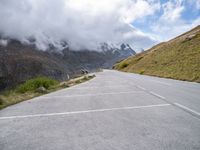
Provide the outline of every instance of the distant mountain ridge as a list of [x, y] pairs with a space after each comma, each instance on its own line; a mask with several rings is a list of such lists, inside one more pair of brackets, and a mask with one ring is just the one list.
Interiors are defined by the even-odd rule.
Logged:
[[69, 74], [70, 78], [72, 76], [80, 73], [82, 69], [86, 69], [90, 71], [95, 70], [99, 68], [111, 68], [114, 63], [127, 57], [136, 54], [132, 48], [126, 44], [124, 44], [123, 49], [118, 48], [110, 46], [110, 45], [105, 43], [101, 45], [101, 51], [84, 50], [78, 51], [70, 50], [67, 43], [65, 42], [62, 43], [64, 48], [63, 50], [58, 52], [54, 45], [49, 45], [49, 49], [45, 51], [38, 50], [36, 46], [32, 44], [21, 43], [20, 41], [12, 39], [5, 39], [1, 38], [0, 41], [0, 89], [8, 88], [6, 87], [10, 86], [14, 86], [28, 79], [38, 76], [47, 76], [59, 80], [66, 80]]
[[148, 50], [124, 60], [114, 65], [114, 68], [118, 70], [137, 73], [162, 77], [171, 78], [190, 81], [200, 82], [200, 24], [199, 26], [167, 42], [164, 42], [157, 45]]

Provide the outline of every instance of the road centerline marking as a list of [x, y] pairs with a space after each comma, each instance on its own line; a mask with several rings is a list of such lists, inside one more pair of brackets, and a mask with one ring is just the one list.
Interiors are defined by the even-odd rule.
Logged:
[[101, 109], [90, 110], [80, 111], [74, 111], [68, 112], [56, 113], [42, 114], [28, 115], [16, 116], [0, 117], [0, 120], [14, 119], [27, 118], [41, 117], [56, 116], [70, 115], [75, 114], [93, 113], [98, 112], [114, 111], [125, 110], [138, 109], [147, 108], [160, 107], [164, 107], [172, 105], [170, 104], [158, 104], [156, 105], [151, 105], [141, 106], [125, 107], [117, 107], [113, 108]]

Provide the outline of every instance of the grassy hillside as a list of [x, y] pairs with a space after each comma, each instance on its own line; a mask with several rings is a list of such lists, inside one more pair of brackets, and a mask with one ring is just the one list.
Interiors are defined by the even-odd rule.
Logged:
[[115, 64], [114, 69], [115, 69], [128, 72], [132, 72], [136, 73], [156, 76], [190, 81], [200, 82], [200, 25], [192, 30], [182, 35], [178, 36], [178, 37], [167, 42], [161, 43], [142, 53], [141, 53]]

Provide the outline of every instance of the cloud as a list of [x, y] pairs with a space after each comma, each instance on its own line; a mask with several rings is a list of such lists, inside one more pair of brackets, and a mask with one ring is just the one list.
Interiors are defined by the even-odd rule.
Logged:
[[136, 49], [142, 48], [146, 49], [159, 42], [168, 40], [200, 24], [200, 16], [199, 12], [200, 8], [200, 0], [22, 0], [18, 1], [14, 0], [0, 0], [0, 34], [6, 37], [16, 38], [25, 43], [29, 43], [30, 39], [35, 39], [35, 43], [39, 49], [44, 50], [48, 49], [49, 44], [53, 45], [58, 49], [63, 49], [64, 41], [68, 43], [70, 48], [75, 50], [88, 49], [98, 50], [99, 44], [105, 42], [117, 45], [121, 43], [127, 43], [131, 45]]
[[3, 46], [7, 46], [8, 42], [8, 41], [4, 39], [0, 39], [0, 45]]
[[59, 49], [62, 49], [62, 41], [66, 41], [72, 49], [95, 49], [99, 43], [106, 42], [116, 44], [124, 42], [127, 42], [135, 47], [147, 48], [155, 43], [154, 39], [143, 33], [139, 30], [130, 25], [133, 22], [137, 19], [145, 17], [154, 14], [158, 7], [158, 3], [154, 0], [22, 0], [18, 1], [14, 0], [0, 0], [0, 32], [3, 36], [15, 38], [20, 40], [23, 42], [28, 43], [30, 38], [34, 38], [36, 44], [39, 49], [46, 50], [50, 44], [52, 44]]
[[163, 14], [160, 19], [166, 21], [170, 22], [174, 22], [178, 20], [176, 19], [179, 19], [181, 15], [182, 11], [183, 13], [184, 7], [184, 6], [180, 4], [182, 3], [178, 1], [174, 3], [171, 1], [168, 2], [162, 5], [164, 13]]
[[[179, 0], [175, 0], [177, 1], [171, 0], [164, 3], [161, 6], [162, 13], [163, 12], [156, 21], [152, 23], [151, 28], [151, 36], [158, 40], [159, 41], [165, 41], [175, 37], [195, 27], [200, 24], [200, 16], [194, 19], [192, 19], [192, 22], [190, 22], [186, 19], [184, 18], [183, 13], [185, 12], [193, 14], [190, 12], [186, 11], [188, 2], [193, 6], [197, 3], [197, 1], [189, 0], [191, 1]], [[194, 9], [195, 10], [198, 8]]]

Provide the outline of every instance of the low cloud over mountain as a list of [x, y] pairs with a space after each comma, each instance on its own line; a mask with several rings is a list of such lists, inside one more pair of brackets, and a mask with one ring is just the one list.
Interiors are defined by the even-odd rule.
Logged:
[[0, 34], [6, 38], [14, 38], [25, 43], [35, 43], [39, 49], [44, 50], [48, 49], [49, 45], [53, 45], [59, 49], [63, 49], [63, 43], [68, 43], [71, 49], [75, 50], [86, 49], [98, 50], [99, 43], [105, 42], [111, 44], [118, 44], [127, 43], [134, 47], [134, 49], [146, 49], [159, 42], [168, 40], [200, 24], [200, 18], [199, 14], [200, 8], [200, 0], [121, 0], [22, 0], [18, 1], [14, 0], [0, 0]]
[[46, 50], [50, 44], [55, 45], [58, 49], [62, 49], [62, 42], [64, 41], [68, 43], [71, 48], [75, 50], [88, 49], [101, 50], [96, 47], [101, 43], [105, 42], [115, 44], [128, 43], [132, 45], [137, 49], [143, 47], [143, 48], [151, 46], [156, 41], [151, 38], [132, 26], [130, 23], [135, 19], [152, 14], [157, 9], [153, 2], [144, 1], [118, 0], [46, 0], [21, 0], [16, 2], [15, 0], [0, 0], [0, 33], [6, 38], [15, 38], [26, 43], [35, 42], [38, 48], [42, 50]]

